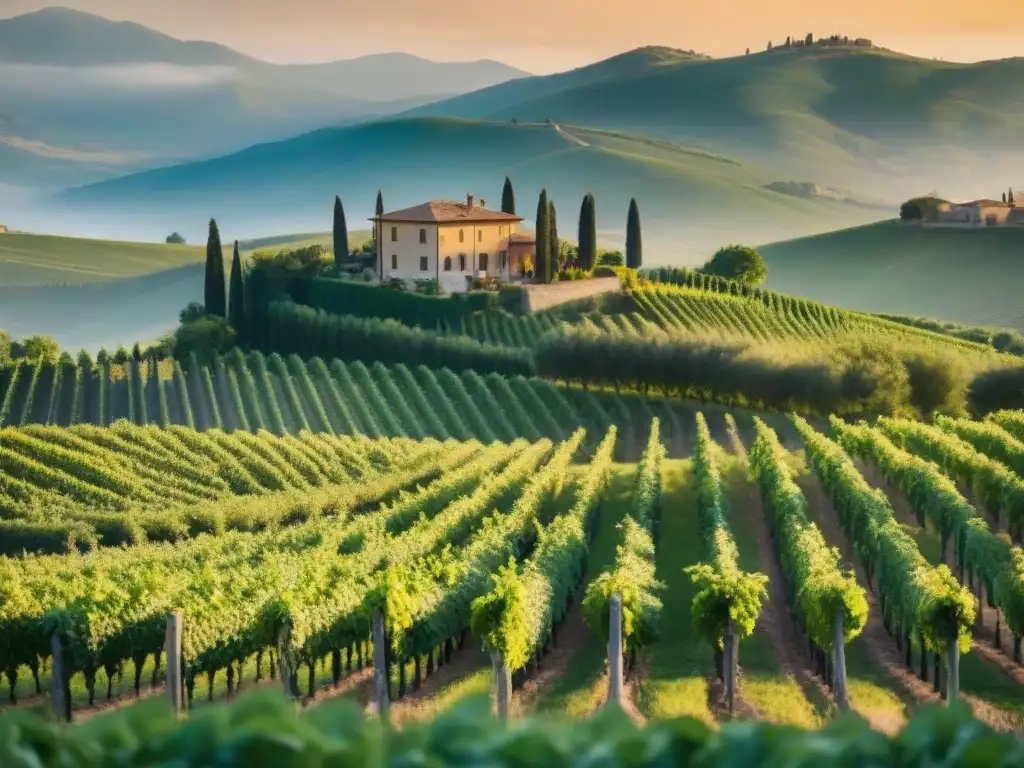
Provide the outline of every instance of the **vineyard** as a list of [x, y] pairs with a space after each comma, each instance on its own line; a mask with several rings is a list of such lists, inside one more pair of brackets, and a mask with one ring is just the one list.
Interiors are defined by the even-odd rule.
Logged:
[[[591, 450], [612, 424], [621, 424], [616, 457], [635, 461], [640, 455], [652, 418], [661, 418], [663, 439], [674, 456], [685, 451], [683, 424], [694, 416], [694, 404], [669, 398], [567, 387], [541, 378], [432, 369], [427, 367], [312, 359], [236, 351], [208, 366], [193, 359], [185, 370], [178, 361], [141, 361], [85, 367], [72, 363], [20, 362], [0, 372], [0, 427], [137, 425], [182, 426], [199, 431], [217, 429], [227, 433], [267, 431], [282, 437], [308, 431], [318, 434], [491, 442], [521, 439], [566, 439], [580, 425], [588, 430], [587, 446]], [[706, 406], [723, 430], [722, 416], [728, 409]], [[748, 422], [750, 415], [736, 412]]]
[[183, 359], [16, 361], [0, 369], [0, 673], [6, 686], [0, 755], [26, 710], [87, 725], [172, 712], [198, 723], [262, 705], [242, 694], [270, 689], [317, 715], [338, 698], [365, 712], [385, 712], [410, 733], [485, 694], [501, 719], [560, 713], [582, 721], [615, 701], [627, 718], [612, 729], [642, 726], [645, 739], [684, 714], [703, 723], [672, 746], [718, 743], [704, 735], [742, 718], [836, 735], [829, 721], [853, 711], [865, 722], [857, 743], [883, 753], [915, 718], [939, 728], [965, 722], [958, 708], [927, 714], [928, 704], [956, 703], [997, 733], [1024, 730], [1024, 411], [996, 410], [977, 420], [946, 396], [969, 379], [943, 378], [945, 360], [972, 374], [1010, 364], [990, 347], [796, 299], [668, 275], [598, 302], [524, 317], [493, 308], [450, 313], [430, 331], [389, 317], [342, 315], [276, 300], [245, 351]]
[[[1024, 670], [1020, 667], [1024, 617], [1024, 554], [1019, 547], [1024, 481], [1016, 472], [1023, 414], [1003, 411], [982, 422], [941, 418], [933, 425], [887, 417], [873, 425], [840, 420], [814, 425], [796, 416], [773, 425], [742, 413], [656, 408], [650, 398], [602, 396], [627, 410], [603, 419], [552, 384], [558, 402], [522, 382], [448, 375], [425, 394], [462, 382], [466, 395], [446, 409], [384, 394], [416, 375], [403, 369], [338, 364], [329, 389], [314, 377], [319, 366], [293, 367], [287, 387], [267, 388], [268, 371], [288, 364], [279, 359], [242, 361], [250, 389], [203, 406], [240, 403], [249, 426], [132, 424], [21, 425], [0, 430], [4, 491], [0, 525], [0, 657], [10, 709], [57, 705], [73, 719], [164, 690], [169, 676], [180, 681], [181, 706], [193, 710], [269, 684], [310, 705], [338, 696], [366, 705], [384, 702], [400, 720], [430, 719], [478, 691], [491, 690], [506, 717], [555, 710], [585, 715], [612, 696], [640, 723], [686, 713], [712, 723], [742, 716], [812, 728], [849, 709], [892, 734], [923, 705], [941, 698], [961, 699], [996, 730], [1024, 728]], [[166, 657], [169, 616], [179, 623], [180, 660]], [[233, 361], [222, 362], [203, 378], [238, 379]], [[623, 434], [632, 434], [635, 456], [621, 456]], [[521, 396], [482, 401], [500, 386]], [[131, 396], [130, 372], [120, 385]]]

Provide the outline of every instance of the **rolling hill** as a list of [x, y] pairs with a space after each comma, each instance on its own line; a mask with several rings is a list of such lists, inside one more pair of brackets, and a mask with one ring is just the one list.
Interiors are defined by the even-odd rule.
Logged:
[[1024, 330], [1024, 306], [1019, 289], [1024, 282], [1024, 229], [988, 228], [979, 230], [925, 229], [889, 221], [825, 234], [766, 245], [760, 249], [769, 267], [768, 287], [787, 293], [809, 297], [827, 303], [863, 311], [921, 316], [974, 325], [1000, 326]]
[[713, 60], [658, 48], [645, 48], [565, 74], [517, 80], [414, 109], [411, 114], [489, 119], [552, 120], [651, 135], [696, 144], [786, 173], [786, 178], [869, 190], [882, 189], [894, 199], [937, 187], [960, 196], [991, 195], [992, 178], [1003, 179], [1007, 162], [1020, 162], [1024, 155], [1016, 138], [1024, 128], [1024, 92], [1018, 86], [1024, 73], [1024, 58], [965, 64], [915, 58], [884, 50], [815, 46]]
[[728, 239], [760, 242], [878, 219], [881, 211], [824, 199], [801, 199], [762, 188], [772, 177], [759, 168], [668, 142], [571, 126], [548, 126], [429, 118], [381, 121], [345, 128], [321, 130], [286, 141], [261, 145], [218, 159], [155, 170], [68, 191], [57, 198], [60, 212], [52, 219], [68, 229], [105, 222], [132, 237], [148, 240], [176, 227], [192, 241], [200, 237], [210, 214], [230, 231], [244, 231], [255, 236], [274, 232], [324, 229], [334, 194], [341, 194], [351, 226], [370, 214], [378, 188], [382, 190], [388, 210], [442, 197], [461, 199], [468, 190], [496, 202], [506, 174], [514, 182], [520, 214], [530, 220], [542, 185], [561, 210], [561, 234], [573, 239], [579, 202], [589, 189], [597, 198], [599, 237], [608, 243], [621, 241], [628, 201], [635, 196], [642, 211], [647, 262], [695, 263]]
[[[0, 235], [0, 328], [15, 338], [38, 334], [53, 337], [63, 349], [92, 351], [152, 341], [175, 327], [180, 310], [190, 302], [203, 300], [205, 246], [167, 245], [160, 243], [107, 241], [17, 233]], [[331, 232], [281, 236], [239, 244], [243, 257], [258, 249], [285, 249], [317, 243], [330, 247]], [[355, 246], [370, 236], [367, 230], [352, 230], [349, 243]], [[230, 233], [225, 230], [225, 260], [231, 257]]]
[[261, 141], [290, 136], [317, 128], [385, 115], [452, 94], [470, 91], [527, 74], [495, 61], [442, 63], [396, 53], [311, 65], [273, 65], [214, 43], [178, 40], [135, 23], [116, 22], [65, 8], [49, 8], [0, 22], [0, 181], [28, 186], [71, 186], [184, 159], [225, 153]]

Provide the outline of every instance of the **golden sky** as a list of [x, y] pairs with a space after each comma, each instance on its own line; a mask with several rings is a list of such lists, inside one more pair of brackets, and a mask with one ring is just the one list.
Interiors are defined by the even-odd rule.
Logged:
[[397, 50], [442, 60], [498, 59], [538, 74], [566, 69], [642, 45], [665, 45], [725, 56], [763, 48], [769, 39], [779, 42], [789, 35], [838, 33], [872, 38], [877, 44], [916, 55], [966, 61], [1024, 55], [1024, 1], [994, 0], [977, 7], [955, 0], [860, 0], [854, 3], [831, 0], [545, 0], [443, 0], [165, 0], [0, 0], [0, 17], [11, 16], [57, 3], [119, 20], [133, 20], [180, 38], [215, 40], [257, 57], [280, 62], [322, 61]]

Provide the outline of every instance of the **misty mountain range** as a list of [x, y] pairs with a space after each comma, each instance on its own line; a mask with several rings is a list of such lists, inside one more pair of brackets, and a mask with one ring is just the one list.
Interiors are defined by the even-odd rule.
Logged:
[[288, 137], [328, 125], [345, 124], [389, 114], [455, 94], [481, 88], [528, 74], [495, 61], [440, 63], [397, 52], [320, 64], [275, 66], [214, 43], [181, 41], [134, 23], [114, 22], [89, 14], [62, 8], [49, 8], [0, 22], [0, 183], [37, 187], [65, 187], [116, 176], [143, 168], [225, 153], [259, 142]]

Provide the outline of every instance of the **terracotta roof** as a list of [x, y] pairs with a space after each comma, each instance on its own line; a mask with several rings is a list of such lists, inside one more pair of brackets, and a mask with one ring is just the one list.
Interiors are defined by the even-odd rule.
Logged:
[[980, 199], [959, 204], [961, 206], [997, 207], [1005, 207], [1009, 204], [1000, 201], [989, 199]]
[[460, 202], [444, 200], [435, 200], [423, 204], [373, 217], [369, 220], [426, 223], [443, 223], [469, 221], [521, 221], [522, 217], [483, 208], [476, 205], [469, 209], [466, 202]]
[[510, 237], [510, 242], [513, 243], [534, 244], [536, 241], [536, 233], [520, 231], [512, 234]]

